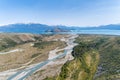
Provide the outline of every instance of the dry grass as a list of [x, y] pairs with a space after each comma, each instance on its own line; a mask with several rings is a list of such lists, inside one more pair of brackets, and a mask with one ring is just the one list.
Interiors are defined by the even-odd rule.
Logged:
[[[39, 49], [36, 47], [31, 46], [31, 44], [35, 43], [34, 42], [24, 43], [26, 44], [17, 45], [14, 47], [6, 49], [3, 51], [8, 51], [16, 49], [23, 49], [23, 51], [21, 52], [15, 52], [7, 54], [1, 55], [0, 56], [0, 71], [3, 71], [16, 68], [21, 67], [25, 64], [28, 63], [28, 65], [35, 63], [38, 63], [42, 61], [47, 59], [48, 57], [48, 55], [49, 51], [55, 49], [57, 47], [62, 48], [66, 46], [65, 42], [57, 41], [54, 42], [50, 45], [44, 45], [46, 46], [42, 49]], [[32, 57], [32, 56], [36, 54], [40, 54], [39, 55]], [[3, 35], [2, 35], [3, 37], [5, 36]], [[45, 37], [46, 39], [46, 36]]]

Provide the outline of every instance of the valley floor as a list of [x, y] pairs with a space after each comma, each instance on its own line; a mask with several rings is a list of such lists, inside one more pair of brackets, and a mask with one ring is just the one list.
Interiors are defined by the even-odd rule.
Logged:
[[74, 35], [70, 34], [70, 35], [65, 34], [47, 35], [27, 34], [10, 34], [0, 33], [0, 80], [120, 80], [120, 37], [118, 36], [97, 35]]
[[[17, 79], [23, 78], [23, 75], [27, 77], [24, 78], [29, 77], [25, 74], [30, 74], [28, 75], [35, 73], [37, 70], [37, 73], [42, 72], [46, 73], [50, 70], [55, 69], [53, 70], [57, 70], [57, 74], [59, 73], [62, 66], [66, 61], [70, 59], [70, 60], [74, 58], [71, 56], [72, 48], [77, 44], [73, 44], [74, 38], [78, 36], [74, 35], [55, 35], [53, 36], [44, 37], [44, 41], [56, 41], [51, 44], [52, 45], [47, 44], [43, 47], [45, 48], [37, 48], [32, 46], [37, 42], [33, 42], [27, 43], [20, 45], [16, 46], [9, 49], [3, 50], [1, 53], [0, 57], [5, 57], [3, 58], [10, 57], [10, 58], [7, 59], [9, 60], [5, 60], [1, 58], [1, 63], [5, 64], [3, 66], [3, 68], [1, 64], [1, 71], [3, 71], [4, 72], [0, 72], [0, 80], [4, 80], [7, 79], [9, 80], [14, 79], [18, 80]], [[56, 72], [54, 71], [45, 75], [41, 74], [43, 75], [39, 78], [42, 79], [46, 78], [46, 76], [50, 76], [52, 73], [52, 75], [56, 75]], [[34, 72], [29, 72], [33, 69], [35, 69], [35, 68], [37, 69], [32, 71]], [[35, 77], [33, 76], [31, 76], [30, 79]], [[19, 57], [22, 57], [22, 59], [19, 59]], [[47, 57], [49, 61], [47, 63]], [[10, 64], [11, 64], [11, 66], [7, 66]], [[67, 52], [64, 51], [68, 50], [67, 51]], [[11, 57], [12, 55], [14, 57]], [[15, 64], [16, 66], [13, 65]], [[24, 57], [25, 55], [25, 59]], [[51, 69], [50, 67], [51, 65]], [[29, 80], [29, 78], [27, 79]], [[45, 65], [42, 65], [43, 64]]]

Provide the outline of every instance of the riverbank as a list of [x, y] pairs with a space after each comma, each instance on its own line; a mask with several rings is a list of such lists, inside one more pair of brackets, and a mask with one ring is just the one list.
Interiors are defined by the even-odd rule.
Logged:
[[[49, 52], [48, 60], [46, 61], [41, 62], [38, 64], [34, 64], [29, 66], [25, 66], [28, 68], [24, 68], [23, 72], [22, 70], [18, 71], [17, 69], [10, 70], [3, 72], [0, 73], [1, 75], [0, 76], [1, 76], [5, 76], [3, 78], [3, 80], [6, 78], [7, 79], [8, 77], [8, 80], [12, 79], [16, 79], [25, 78], [29, 76], [31, 74], [33, 74], [33, 76], [30, 76], [28, 79], [32, 77], [32, 78], [34, 77], [36, 73], [38, 73], [42, 71], [42, 72], [46, 72], [46, 73], [53, 69], [53, 67], [58, 66], [60, 66], [55, 68], [57, 69], [55, 71], [51, 72], [51, 73], [41, 76], [41, 80], [42, 79], [46, 78], [47, 75], [49, 76], [49, 74], [51, 74], [55, 75], [56, 73], [56, 71], [57, 70], [57, 74], [59, 73], [62, 66], [67, 60], [70, 60], [74, 58], [71, 56], [72, 48], [77, 44], [72, 43], [74, 42], [74, 38], [78, 37], [75, 35], [68, 35], [65, 37], [60, 39], [61, 41], [65, 41], [67, 43], [67, 47], [66, 47], [62, 49], [57, 48]], [[60, 50], [64, 50], [64, 53], [60, 53], [58, 54], [59, 51], [62, 51]], [[50, 66], [52, 67], [50, 70]], [[3, 74], [4, 72], [4, 75], [1, 74]], [[1, 78], [1, 80], [2, 80], [2, 77]], [[47, 71], [44, 71], [45, 70]]]

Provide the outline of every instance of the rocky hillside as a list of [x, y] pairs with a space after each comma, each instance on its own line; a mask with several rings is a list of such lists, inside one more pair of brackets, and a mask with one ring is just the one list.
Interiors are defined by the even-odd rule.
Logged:
[[120, 37], [118, 36], [110, 36], [94, 35], [82, 35], [78, 38], [77, 38], [76, 42], [81, 43], [81, 42], [86, 44], [90, 45], [90, 47], [98, 51], [100, 57], [98, 66], [96, 74], [94, 76], [94, 80], [119, 80], [120, 78], [120, 61], [119, 63], [120, 59]]
[[[74, 54], [75, 58], [75, 59], [66, 63], [62, 68], [61, 71], [60, 75], [57, 77], [57, 80], [93, 80], [94, 75], [96, 71], [98, 65], [99, 57], [98, 52], [97, 52], [93, 50], [89, 51], [87, 51], [83, 53], [82, 54], [82, 55], [77, 54], [77, 56], [75, 52], [75, 56]], [[80, 51], [79, 53], [81, 53]]]
[[120, 80], [120, 37], [118, 36], [112, 36], [94, 35], [81, 35], [76, 39], [75, 43], [76, 41], [79, 45], [75, 47], [74, 48], [72, 54], [73, 55], [75, 59], [70, 61], [66, 62], [61, 69], [61, 73], [57, 76], [56, 76], [49, 78], [48, 77], [45, 79], [43, 80]]

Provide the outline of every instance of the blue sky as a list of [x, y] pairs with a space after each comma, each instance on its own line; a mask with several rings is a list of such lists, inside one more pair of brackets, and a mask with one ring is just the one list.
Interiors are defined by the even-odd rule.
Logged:
[[0, 25], [3, 25], [17, 23], [38, 23], [52, 25], [61, 25], [78, 26], [94, 26], [98, 25], [115, 24], [120, 23], [120, 0], [0, 0]]

